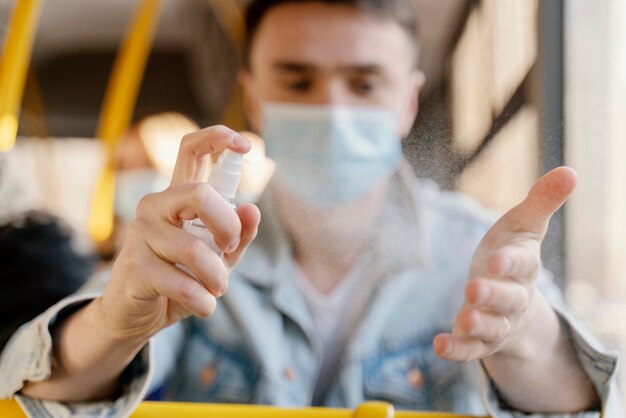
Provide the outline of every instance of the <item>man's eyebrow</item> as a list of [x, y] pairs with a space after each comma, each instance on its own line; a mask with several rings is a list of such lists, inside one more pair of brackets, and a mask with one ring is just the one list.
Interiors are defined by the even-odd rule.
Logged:
[[[364, 75], [381, 75], [385, 73], [384, 69], [381, 65], [375, 64], [356, 64], [352, 65], [348, 65], [339, 67], [338, 70], [345, 73], [356, 73]], [[313, 64], [297, 62], [278, 62], [273, 65], [274, 68], [283, 72], [312, 73], [320, 69], [317, 66]]]
[[274, 68], [280, 71], [287, 72], [314, 72], [317, 68], [311, 64], [292, 62], [278, 62], [273, 65]]
[[353, 65], [340, 68], [342, 71], [347, 72], [357, 73], [361, 74], [366, 75], [372, 74], [377, 75], [383, 74], [385, 72], [382, 66], [375, 64], [363, 64], [359, 65]]

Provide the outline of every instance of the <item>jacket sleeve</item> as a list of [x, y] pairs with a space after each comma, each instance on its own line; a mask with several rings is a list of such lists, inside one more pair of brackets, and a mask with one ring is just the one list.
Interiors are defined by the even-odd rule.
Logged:
[[601, 401], [601, 410], [593, 411], [587, 411], [571, 414], [535, 414], [529, 415], [521, 412], [508, 409], [498, 394], [493, 383], [484, 371], [483, 400], [489, 414], [493, 417], [520, 417], [531, 418], [535, 417], [568, 418], [618, 418], [624, 416], [617, 386], [618, 354], [605, 349], [597, 339], [576, 320], [565, 304], [562, 294], [552, 280], [550, 273], [543, 269], [538, 276], [537, 286], [539, 290], [548, 301], [556, 312], [583, 369], [595, 388]]
[[27, 416], [39, 418], [66, 417], [125, 417], [130, 415], [147, 393], [153, 372], [152, 359], [154, 355], [152, 342], [148, 343], [139, 353], [123, 373], [120, 395], [116, 399], [94, 402], [72, 402], [64, 403], [37, 399], [19, 393], [25, 382], [36, 382], [45, 380], [51, 375], [52, 361], [52, 341], [50, 329], [58, 318], [62, 318], [101, 293], [90, 292], [76, 294], [62, 300], [34, 319], [20, 328], [12, 337], [0, 356], [0, 398], [8, 399], [15, 397]]

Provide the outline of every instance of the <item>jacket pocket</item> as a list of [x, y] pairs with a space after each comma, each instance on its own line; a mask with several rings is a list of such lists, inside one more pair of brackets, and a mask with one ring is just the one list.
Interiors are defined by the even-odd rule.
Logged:
[[386, 346], [374, 355], [364, 361], [364, 394], [366, 400], [380, 400], [389, 402], [399, 409], [452, 411], [459, 398], [463, 383], [462, 365], [439, 359], [435, 354], [431, 344], [432, 338], [423, 338], [394, 346]]
[[202, 327], [197, 324], [190, 324], [190, 335], [179, 364], [172, 393], [174, 399], [195, 402], [232, 403], [248, 403], [253, 400], [255, 389], [260, 375], [259, 368], [248, 353], [242, 349], [221, 344], [210, 337]]

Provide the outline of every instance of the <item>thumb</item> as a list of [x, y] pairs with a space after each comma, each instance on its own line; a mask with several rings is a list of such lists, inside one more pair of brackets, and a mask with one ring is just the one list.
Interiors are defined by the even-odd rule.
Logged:
[[547, 229], [548, 222], [552, 216], [565, 202], [575, 189], [577, 181], [577, 175], [575, 171], [568, 167], [563, 166], [552, 170], [543, 176], [533, 185], [526, 198], [517, 206], [510, 211], [507, 215], [509, 225], [516, 230], [543, 235]]

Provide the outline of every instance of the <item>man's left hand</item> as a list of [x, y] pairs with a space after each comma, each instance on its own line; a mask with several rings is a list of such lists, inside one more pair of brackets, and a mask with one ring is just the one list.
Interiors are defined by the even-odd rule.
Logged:
[[456, 318], [452, 333], [439, 334], [433, 341], [434, 351], [442, 358], [454, 361], [467, 361], [484, 358], [497, 353], [523, 356], [529, 353], [521, 351], [533, 346], [530, 336], [532, 327], [537, 325], [546, 311], [547, 303], [535, 288], [537, 276], [541, 265], [540, 256], [540, 247], [552, 215], [559, 209], [574, 190], [577, 180], [576, 172], [567, 167], [561, 167], [551, 171], [542, 177], [534, 184], [525, 200], [502, 216], [488, 232], [479, 245], [472, 261], [469, 278], [465, 291], [465, 301]]

